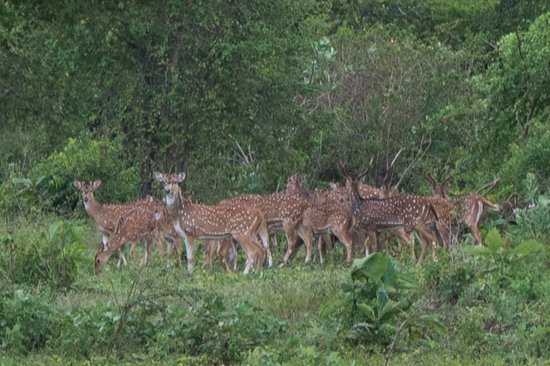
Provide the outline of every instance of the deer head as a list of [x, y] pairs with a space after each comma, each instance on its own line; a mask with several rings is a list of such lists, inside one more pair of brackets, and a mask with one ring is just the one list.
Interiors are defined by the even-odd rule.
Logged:
[[172, 206], [177, 196], [177, 195], [181, 194], [181, 189], [178, 184], [184, 181], [186, 177], [186, 173], [172, 174], [163, 174], [158, 172], [154, 172], [156, 179], [165, 184], [166, 201], [166, 206]]
[[89, 206], [89, 202], [91, 202], [95, 201], [94, 196], [94, 191], [101, 185], [101, 181], [100, 180], [96, 180], [96, 181], [92, 183], [92, 182], [87, 183], [83, 181], [82, 182], [75, 180], [74, 183], [75, 187], [81, 192], [84, 204], [87, 210]]

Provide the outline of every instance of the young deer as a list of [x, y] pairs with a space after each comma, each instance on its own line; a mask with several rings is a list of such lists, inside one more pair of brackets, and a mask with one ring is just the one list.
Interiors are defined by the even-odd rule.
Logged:
[[222, 239], [232, 237], [239, 243], [247, 255], [247, 263], [243, 274], [248, 274], [255, 261], [260, 271], [265, 255], [264, 250], [255, 237], [259, 234], [264, 246], [268, 245], [268, 233], [266, 221], [262, 213], [258, 210], [251, 207], [230, 205], [218, 205], [212, 206], [194, 203], [189, 200], [184, 200], [178, 183], [185, 181], [185, 173], [175, 174], [163, 174], [155, 172], [156, 179], [165, 184], [166, 200], [165, 199], [167, 213], [172, 221], [176, 231], [185, 241], [189, 273], [193, 271], [193, 258], [196, 239]]
[[[407, 194], [402, 194], [398, 196], [384, 199], [377, 198], [365, 199], [359, 194], [359, 181], [352, 181], [349, 177], [346, 182], [346, 188], [351, 200], [353, 212], [357, 221], [357, 225], [363, 228], [367, 231], [370, 243], [377, 243], [376, 234], [378, 230], [392, 230], [400, 228], [417, 232], [420, 238], [422, 247], [422, 252], [417, 266], [421, 265], [425, 257], [429, 243], [435, 242], [435, 235], [426, 226], [428, 216], [431, 212], [437, 220], [438, 216], [432, 204], [425, 197]], [[436, 261], [435, 249], [432, 244], [432, 258]]]
[[[478, 228], [479, 222], [485, 208], [499, 211], [499, 207], [495, 205], [482, 196], [477, 194], [463, 194], [455, 196], [448, 196], [447, 193], [453, 187], [447, 187], [445, 186], [452, 177], [451, 175], [447, 176], [439, 185], [437, 183], [430, 173], [426, 173], [426, 178], [432, 186], [432, 192], [434, 197], [448, 200], [452, 205], [457, 214], [457, 220], [458, 224], [465, 223], [468, 229], [474, 238], [475, 242], [479, 245], [482, 245], [482, 239]], [[492, 183], [494, 186], [498, 180]]]
[[206, 252], [206, 256], [201, 268], [207, 266], [211, 269], [213, 265], [215, 259], [218, 254], [221, 261], [225, 268], [228, 273], [233, 273], [229, 266], [229, 262], [233, 261], [233, 271], [236, 271], [237, 257], [236, 248], [233, 239], [229, 238], [230, 239], [216, 240], [204, 240], [204, 244]]
[[[97, 227], [103, 235], [103, 250], [107, 251], [109, 247], [109, 237], [113, 234], [117, 227], [120, 218], [128, 212], [135, 208], [144, 206], [148, 204], [152, 198], [148, 197], [144, 199], [124, 204], [101, 204], [96, 201], [94, 197], [94, 192], [101, 184], [100, 180], [88, 183], [75, 180], [74, 185], [81, 193], [85, 208], [87, 213], [94, 221]], [[127, 266], [127, 261], [124, 254], [122, 246], [119, 251], [119, 256], [118, 267], [122, 261]], [[134, 241], [132, 244], [131, 258], [133, 261], [136, 244]], [[163, 255], [162, 248], [159, 247], [161, 258]]]
[[107, 250], [104, 250], [103, 245], [99, 245], [98, 251], [95, 257], [95, 273], [98, 274], [100, 267], [106, 264], [114, 251], [118, 250], [129, 243], [133, 243], [140, 239], [147, 238], [144, 244], [145, 254], [140, 263], [140, 266], [146, 265], [153, 246], [152, 243], [153, 239], [157, 233], [158, 217], [163, 204], [160, 200], [147, 201], [147, 204], [137, 206], [126, 212], [123, 216], [119, 218], [116, 228], [111, 238], [110, 244]]

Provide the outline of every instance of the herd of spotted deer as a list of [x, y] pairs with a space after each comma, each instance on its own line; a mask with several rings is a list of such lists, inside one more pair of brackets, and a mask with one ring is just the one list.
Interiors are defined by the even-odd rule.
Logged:
[[[449, 176], [439, 185], [429, 173], [425, 176], [432, 186], [433, 196], [429, 197], [410, 194], [395, 194], [384, 186], [380, 189], [362, 183], [361, 179], [347, 178], [345, 188], [331, 183], [331, 190], [309, 191], [301, 187], [304, 179], [293, 174], [288, 179], [285, 193], [275, 193], [265, 196], [250, 194], [224, 200], [215, 206], [192, 202], [191, 195], [183, 193], [179, 184], [185, 180], [186, 174], [163, 174], [154, 172], [156, 179], [164, 183], [166, 197], [162, 200], [151, 197], [125, 204], [100, 204], [93, 198], [102, 181], [88, 182], [74, 181], [74, 185], [81, 193], [86, 211], [104, 236], [94, 260], [96, 274], [116, 250], [119, 254], [118, 265], [127, 263], [124, 253], [125, 245], [132, 245], [131, 256], [133, 261], [137, 241], [142, 241], [145, 250], [140, 265], [146, 265], [153, 248], [153, 241], [157, 242], [160, 258], [164, 256], [164, 242], [167, 242], [168, 264], [175, 246], [178, 261], [181, 265], [181, 237], [185, 242], [188, 271], [193, 272], [193, 259], [196, 239], [203, 239], [207, 254], [203, 266], [212, 264], [218, 253], [227, 271], [231, 272], [230, 263], [233, 259], [233, 270], [236, 270], [236, 241], [246, 254], [245, 275], [254, 267], [260, 271], [267, 256], [269, 268], [273, 265], [269, 238], [270, 234], [285, 232], [287, 244], [282, 266], [288, 263], [296, 254], [300, 238], [306, 246], [306, 263], [312, 260], [312, 240], [318, 236], [319, 262], [323, 262], [322, 238], [331, 232], [346, 248], [348, 265], [352, 262], [354, 244], [368, 255], [379, 250], [378, 233], [384, 241], [394, 235], [401, 249], [403, 241], [411, 245], [412, 257], [416, 262], [414, 232], [421, 242], [421, 254], [417, 265], [421, 265], [430, 246], [434, 261], [436, 261], [435, 247], [439, 244], [447, 249], [454, 238], [452, 227], [464, 223], [479, 246], [482, 242], [478, 224], [485, 207], [495, 210], [499, 208], [477, 193], [447, 196]], [[276, 246], [276, 238], [271, 244]]]

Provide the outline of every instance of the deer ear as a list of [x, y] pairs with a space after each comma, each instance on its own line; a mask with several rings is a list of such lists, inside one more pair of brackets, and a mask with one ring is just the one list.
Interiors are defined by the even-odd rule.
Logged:
[[155, 177], [158, 181], [163, 182], [164, 182], [164, 178], [163, 174], [162, 174], [159, 172], [154, 172]]
[[302, 185], [305, 179], [306, 175], [304, 174], [301, 178], [300, 180], [299, 178], [299, 185]]
[[365, 176], [364, 176], [360, 178], [359, 181], [360, 184], [363, 184], [365, 180]]
[[338, 185], [336, 183], [332, 182], [330, 182], [330, 186], [332, 190], [336, 190], [338, 189]]
[[184, 181], [186, 177], [186, 173], [184, 171], [183, 173], [179, 173], [177, 177], [178, 181], [178, 183], [180, 183]]
[[154, 200], [154, 198], [152, 196], [148, 195], [144, 198], [149, 202], [153, 202]]
[[99, 180], [97, 180], [93, 182], [92, 187], [94, 190], [98, 188], [99, 188], [100, 184], [101, 186], [101, 181]]
[[82, 183], [80, 181], [74, 180], [74, 186], [75, 186], [77, 190], [81, 191], [82, 187]]
[[346, 178], [346, 189], [352, 188], [351, 187], [351, 180], [350, 178]]

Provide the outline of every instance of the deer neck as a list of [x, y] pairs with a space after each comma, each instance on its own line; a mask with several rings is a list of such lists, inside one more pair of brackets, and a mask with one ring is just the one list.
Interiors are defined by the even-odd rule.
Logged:
[[88, 200], [88, 202], [84, 202], [85, 209], [88, 214], [94, 221], [97, 219], [101, 218], [101, 214], [103, 213], [104, 209], [103, 210], [103, 205], [99, 203], [94, 198]]
[[166, 208], [167, 216], [174, 221], [178, 218], [179, 213], [183, 212], [184, 207], [182, 195], [180, 189], [171, 196], [167, 195], [166, 198]]
[[360, 204], [363, 200], [363, 199], [359, 193], [359, 187], [355, 185], [352, 185], [351, 187], [350, 194], [349, 192], [352, 205], [352, 211], [355, 212], [359, 209]]

